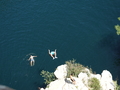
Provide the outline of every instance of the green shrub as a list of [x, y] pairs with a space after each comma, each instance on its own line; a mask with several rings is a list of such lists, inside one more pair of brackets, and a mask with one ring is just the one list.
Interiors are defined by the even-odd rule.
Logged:
[[[78, 76], [80, 72], [86, 72], [87, 73], [84, 69], [89, 67], [84, 67], [84, 66], [78, 63], [77, 62], [76, 64], [74, 59], [72, 60], [70, 60], [65, 62], [67, 66], [67, 76], [68, 78], [71, 74], [76, 77]], [[90, 70], [92, 71], [91, 68]]]
[[114, 82], [115, 86], [115, 90], [120, 90], [120, 85], [117, 84], [117, 80], [115, 81]]
[[55, 73], [51, 73], [47, 71], [42, 70], [40, 75], [43, 77], [44, 77], [45, 82], [43, 82], [47, 85], [51, 82], [55, 80], [56, 80], [56, 78], [54, 74]]
[[[116, 28], [117, 32], [116, 31], [117, 35], [120, 35], [120, 25], [116, 24], [118, 25], [115, 25], [115, 30]], [[119, 22], [120, 21], [120, 17], [118, 17]]]
[[120, 17], [118, 17], [118, 20], [120, 20]]
[[91, 89], [89, 90], [100, 90], [101, 87], [100, 84], [99, 80], [96, 78], [91, 78], [90, 80], [89, 78], [88, 84]]
[[119, 25], [115, 25], [115, 29], [118, 31], [116, 32], [118, 36], [119, 34], [120, 36], [120, 26]]

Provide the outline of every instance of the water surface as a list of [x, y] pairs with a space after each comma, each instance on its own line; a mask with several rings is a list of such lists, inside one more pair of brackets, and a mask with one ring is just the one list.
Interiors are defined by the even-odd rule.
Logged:
[[[49, 1], [49, 0], [42, 1], [38, 0], [24, 1], [18, 0], [12, 1], [14, 0], [7, 1], [1, 0], [0, 3], [0, 49], [1, 53], [0, 54], [0, 83], [14, 88], [18, 90], [37, 90], [37, 87], [43, 85], [43, 78], [39, 74], [42, 69], [52, 72], [56, 69], [57, 66], [63, 64], [67, 60], [76, 59], [78, 63], [91, 67], [95, 72], [101, 74], [102, 70], [106, 69], [110, 71], [115, 79], [120, 77], [120, 70], [118, 65], [117, 67], [114, 63], [119, 57], [119, 47], [120, 43], [119, 42], [120, 36], [117, 35], [113, 25], [120, 24], [120, 23], [117, 19], [118, 16], [120, 16], [120, 9], [119, 5], [120, 1], [119, 0], [113, 1], [108, 0], [106, 1], [102, 0], [98, 1], [78, 0], [57, 1], [53, 0]], [[31, 53], [38, 56], [35, 60], [36, 62], [35, 66], [30, 67], [29, 63], [28, 58]], [[54, 60], [48, 55], [48, 49], [52, 50], [57, 49], [58, 59]]]

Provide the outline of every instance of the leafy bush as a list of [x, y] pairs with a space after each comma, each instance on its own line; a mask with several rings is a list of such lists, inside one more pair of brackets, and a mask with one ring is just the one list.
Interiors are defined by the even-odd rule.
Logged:
[[91, 89], [89, 90], [100, 90], [101, 87], [100, 84], [99, 80], [96, 78], [91, 78], [90, 80], [89, 78], [88, 84]]
[[[74, 58], [73, 60], [67, 61], [65, 62], [67, 66], [67, 76], [68, 78], [71, 74], [76, 77], [78, 76], [80, 72], [85, 72], [85, 70], [84, 69], [89, 67], [84, 67], [84, 66], [78, 63], [75, 63], [75, 62]], [[90, 70], [92, 71], [91, 68]]]
[[[120, 35], [120, 25], [116, 24], [118, 25], [115, 25], [115, 30], [116, 28], [117, 32], [116, 31], [117, 35]], [[119, 22], [120, 21], [120, 17], [118, 17]]]
[[115, 29], [117, 30], [117, 35], [120, 35], [120, 26], [119, 25], [115, 25]]
[[51, 82], [55, 80], [56, 80], [56, 78], [54, 74], [55, 73], [51, 73], [47, 71], [42, 70], [40, 76], [41, 74], [43, 78], [44, 77], [45, 82], [43, 82], [47, 85]]
[[118, 20], [120, 20], [120, 17], [118, 17]]
[[115, 81], [114, 82], [115, 86], [115, 90], [120, 90], [120, 85], [117, 84], [117, 80]]

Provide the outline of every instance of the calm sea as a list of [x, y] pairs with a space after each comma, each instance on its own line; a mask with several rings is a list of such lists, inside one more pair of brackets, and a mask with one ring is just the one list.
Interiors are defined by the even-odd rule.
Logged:
[[[17, 90], [37, 90], [37, 86], [42, 86], [44, 82], [43, 78], [39, 75], [41, 70], [46, 70], [53, 73], [57, 66], [63, 64], [68, 60], [76, 59], [76, 62], [80, 63], [84, 65], [92, 68], [95, 72], [100, 74], [104, 70], [109, 70], [112, 74], [114, 79], [120, 79], [120, 64], [118, 67], [115, 62], [119, 61], [120, 57], [120, 36], [117, 35], [113, 25], [120, 24], [120, 23], [117, 19], [120, 15], [120, 0], [99, 0], [95, 1], [85, 0], [0, 0], [0, 84], [6, 85], [11, 87]], [[48, 49], [52, 50], [57, 49], [57, 53], [58, 59], [53, 60], [48, 54]], [[35, 58], [35, 66], [31, 67], [28, 60], [30, 54], [39, 56]]]

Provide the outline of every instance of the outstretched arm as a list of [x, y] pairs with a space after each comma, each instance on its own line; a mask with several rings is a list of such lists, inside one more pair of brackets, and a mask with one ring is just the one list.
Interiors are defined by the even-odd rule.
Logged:
[[56, 51], [58, 49], [55, 49], [55, 53]]

